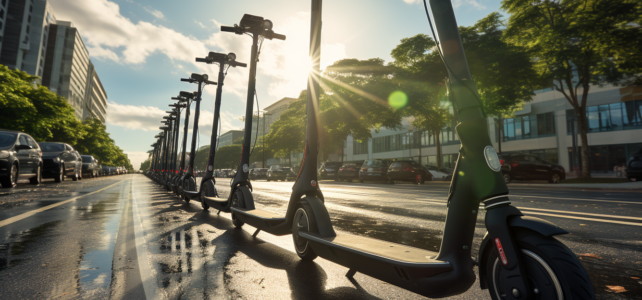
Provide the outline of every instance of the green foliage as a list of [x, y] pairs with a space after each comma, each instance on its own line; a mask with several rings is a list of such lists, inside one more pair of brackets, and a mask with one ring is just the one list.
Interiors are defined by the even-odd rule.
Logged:
[[0, 65], [0, 128], [25, 132], [29, 134], [39, 142], [67, 142], [82, 154], [90, 154], [99, 160], [102, 165], [123, 166], [132, 171], [133, 169], [128, 158], [109, 136], [106, 130], [106, 126], [96, 119], [88, 119], [81, 123], [75, 116], [75, 111], [68, 103], [66, 99], [50, 91], [45, 87], [32, 83], [38, 78], [21, 71], [11, 70], [7, 66]]
[[141, 163], [139, 170], [144, 171], [150, 168], [151, 166], [151, 160], [149, 159], [147, 159]]

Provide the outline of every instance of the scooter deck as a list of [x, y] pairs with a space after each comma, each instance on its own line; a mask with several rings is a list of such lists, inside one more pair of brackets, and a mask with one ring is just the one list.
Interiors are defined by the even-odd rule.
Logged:
[[183, 192], [185, 196], [191, 199], [194, 199], [200, 196], [200, 193], [197, 191], [190, 191], [184, 190]]
[[213, 197], [203, 196], [202, 198], [206, 200], [220, 203], [224, 203], [228, 201], [228, 199], [224, 198]]
[[415, 266], [423, 264], [429, 264], [434, 266], [441, 265], [446, 271], [451, 269], [449, 262], [432, 259], [439, 253], [431, 251], [395, 243], [380, 240], [351, 234], [339, 233], [334, 237], [323, 237], [317, 234], [309, 232], [299, 232], [300, 236], [311, 241], [317, 242], [326, 246], [336, 248], [358, 254], [364, 254], [381, 259], [386, 260], [394, 264], [402, 264], [411, 266]]
[[234, 207], [232, 207], [231, 210], [232, 212], [237, 214], [237, 218], [242, 221], [261, 230], [263, 230], [275, 234], [277, 234], [273, 232], [269, 229], [285, 222], [285, 217], [281, 215], [268, 211], [257, 209], [246, 210]]

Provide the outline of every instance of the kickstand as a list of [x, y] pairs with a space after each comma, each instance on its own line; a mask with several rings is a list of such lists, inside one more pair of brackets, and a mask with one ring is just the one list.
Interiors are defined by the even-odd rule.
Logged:
[[255, 239], [256, 237], [261, 230], [259, 229], [257, 229], [253, 234], [254, 235], [252, 235]]
[[220, 209], [217, 213], [217, 215], [220, 215], [220, 211], [221, 213]]
[[349, 269], [349, 270], [346, 274], [345, 276], [349, 278], [349, 279], [353, 279], [353, 277], [356, 273], [357, 271], [353, 269]]

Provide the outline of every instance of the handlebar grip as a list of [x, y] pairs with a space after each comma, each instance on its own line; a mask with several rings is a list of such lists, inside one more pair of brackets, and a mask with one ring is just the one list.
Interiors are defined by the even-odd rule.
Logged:
[[189, 79], [181, 78], [181, 81], [184, 82], [191, 82], [191, 79]]
[[206, 63], [208, 62], [207, 58], [196, 58], [196, 62], [206, 62]]
[[247, 64], [245, 63], [237, 62], [233, 62], [233, 66], [235, 67], [239, 66], [237, 67], [247, 67]]
[[217, 85], [217, 82], [213, 82], [213, 81], [206, 80], [205, 82], [206, 84]]
[[236, 32], [236, 28], [232, 26], [221, 26], [221, 31], [226, 32], [231, 32], [235, 33]]
[[281, 34], [274, 33], [272, 36], [274, 39], [285, 40], [286, 40], [286, 36]]

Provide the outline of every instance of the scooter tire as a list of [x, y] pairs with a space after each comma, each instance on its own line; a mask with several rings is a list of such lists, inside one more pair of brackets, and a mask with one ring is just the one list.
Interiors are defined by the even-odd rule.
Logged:
[[318, 232], [316, 221], [314, 217], [314, 213], [308, 203], [304, 199], [297, 205], [297, 209], [294, 218], [292, 230], [292, 235], [295, 248], [298, 256], [305, 261], [311, 261], [317, 258], [318, 256], [313, 250], [309, 244], [309, 241], [299, 237], [298, 232], [301, 230], [316, 233]]
[[[525, 229], [515, 230], [515, 236], [521, 255], [522, 263], [531, 286], [537, 299], [596, 299], [590, 280], [586, 271], [575, 254], [570, 249], [553, 237], [546, 237], [536, 232]], [[502, 294], [512, 294], [512, 287], [505, 284], [507, 280], [502, 277], [502, 265], [495, 247], [488, 256], [488, 260], [481, 263], [486, 263], [486, 274], [489, 292], [492, 299], [499, 300]]]
[[[234, 195], [232, 199], [232, 207], [244, 208], [244, 204], [243, 193], [239, 190], [237, 190]], [[235, 213], [232, 213], [232, 219], [233, 225], [237, 228], [238, 228], [242, 227], [245, 223], [237, 218]]]

